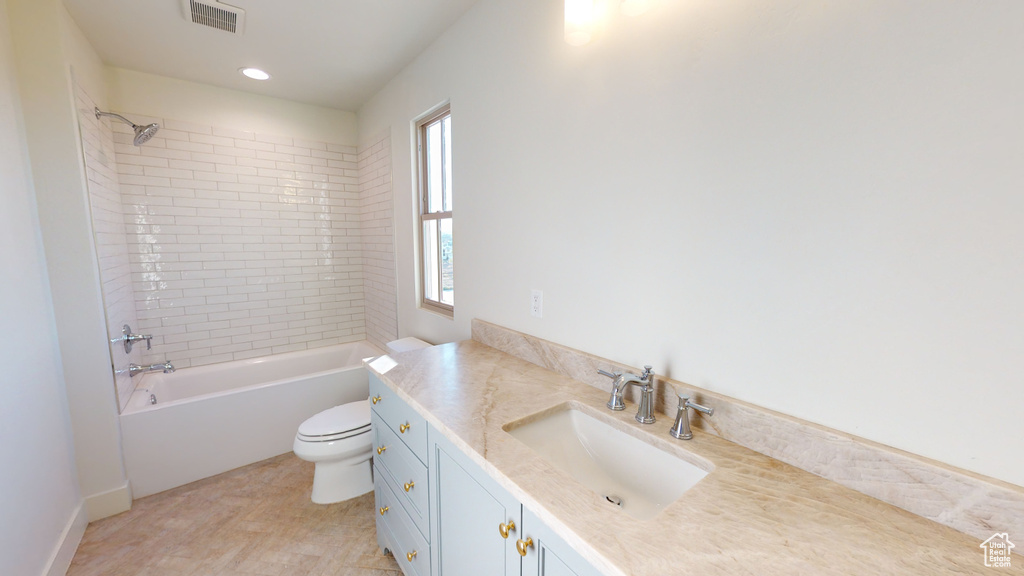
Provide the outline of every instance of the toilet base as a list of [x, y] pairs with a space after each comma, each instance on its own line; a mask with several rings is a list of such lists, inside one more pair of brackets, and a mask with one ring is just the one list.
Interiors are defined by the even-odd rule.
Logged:
[[355, 465], [343, 462], [319, 462], [315, 465], [311, 501], [318, 504], [331, 504], [357, 497], [373, 490], [373, 482], [371, 460], [367, 460]]

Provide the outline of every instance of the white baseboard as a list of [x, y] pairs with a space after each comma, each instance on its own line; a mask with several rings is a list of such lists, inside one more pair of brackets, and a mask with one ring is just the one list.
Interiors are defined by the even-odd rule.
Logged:
[[101, 493], [90, 496], [85, 499], [85, 509], [88, 522], [92, 522], [130, 510], [132, 502], [132, 495], [130, 486], [130, 482], [126, 481], [123, 486]]
[[61, 535], [59, 543], [52, 555], [43, 574], [45, 576], [65, 576], [85, 532], [88, 523], [84, 500], [76, 508]]

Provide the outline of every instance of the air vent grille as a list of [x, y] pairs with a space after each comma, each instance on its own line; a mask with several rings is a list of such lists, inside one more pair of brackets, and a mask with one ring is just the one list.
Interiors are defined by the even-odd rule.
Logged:
[[186, 12], [186, 17], [194, 23], [214, 28], [235, 34], [241, 34], [244, 17], [244, 11], [238, 8], [217, 2], [203, 2], [195, 0], [183, 0], [183, 6]]

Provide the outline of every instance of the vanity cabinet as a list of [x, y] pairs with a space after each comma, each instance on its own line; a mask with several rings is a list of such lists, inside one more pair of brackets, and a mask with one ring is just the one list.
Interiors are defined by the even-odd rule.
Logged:
[[527, 555], [522, 558], [522, 569], [521, 576], [600, 576], [600, 573], [542, 522], [528, 508], [522, 507], [523, 537], [532, 540], [533, 545], [527, 551]]
[[371, 373], [369, 378], [373, 435], [373, 460], [377, 539], [379, 547], [392, 553], [406, 576], [602, 576], [598, 572], [449, 440], [426, 423], [425, 419]]
[[[521, 523], [521, 504], [501, 487], [449, 441], [431, 427], [428, 432], [431, 449], [429, 465], [432, 485], [431, 516], [432, 532], [437, 535], [432, 560], [435, 576], [520, 576], [520, 559], [515, 546]], [[501, 525], [509, 526], [506, 539], [498, 532]]]
[[370, 377], [371, 417], [373, 441], [373, 463], [377, 537], [379, 547], [392, 553], [406, 576], [430, 576], [430, 528], [428, 519], [429, 481], [427, 470], [427, 426], [423, 418], [371, 373]]
[[435, 429], [429, 427], [431, 500], [430, 505], [431, 529], [435, 537], [433, 542], [432, 569], [435, 576], [601, 576], [598, 572], [510, 494]]

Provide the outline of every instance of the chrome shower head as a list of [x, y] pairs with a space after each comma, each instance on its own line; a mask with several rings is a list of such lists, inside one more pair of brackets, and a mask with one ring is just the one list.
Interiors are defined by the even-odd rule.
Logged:
[[120, 115], [115, 113], [102, 112], [97, 107], [94, 109], [97, 120], [102, 116], [108, 116], [116, 118], [131, 126], [135, 132], [135, 136], [133, 142], [135, 146], [140, 146], [150, 140], [160, 128], [158, 124], [154, 123], [145, 126], [137, 125]]
[[134, 125], [135, 136], [133, 142], [135, 146], [140, 146], [151, 139], [159, 129], [159, 125], [155, 123], [144, 126]]

